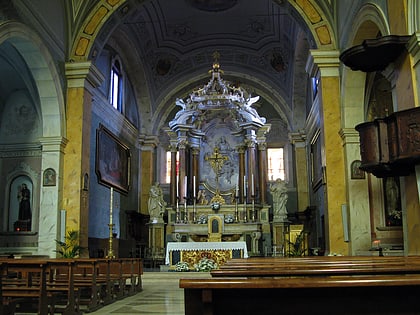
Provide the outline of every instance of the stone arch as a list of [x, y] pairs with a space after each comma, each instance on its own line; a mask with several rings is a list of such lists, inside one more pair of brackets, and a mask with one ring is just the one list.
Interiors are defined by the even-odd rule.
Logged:
[[[50, 167], [58, 170], [59, 183], [52, 187], [43, 187], [39, 178], [33, 181], [33, 204], [40, 206], [32, 211], [32, 228], [39, 233], [30, 236], [33, 243], [37, 245], [28, 249], [34, 253], [54, 256], [55, 243], [50, 241], [58, 237], [58, 203], [60, 192], [62, 188], [62, 176], [60, 170], [62, 170], [63, 150], [65, 143], [66, 130], [63, 88], [61, 79], [52, 57], [43, 41], [33, 30], [18, 22], [12, 21], [0, 24], [0, 44], [12, 45], [21, 56], [29, 74], [33, 78], [34, 86], [37, 95], [31, 96], [36, 99], [37, 109], [41, 117], [39, 138], [30, 140], [34, 142], [29, 145], [32, 154], [40, 157], [36, 172], [37, 174], [43, 170]], [[50, 201], [46, 204], [47, 196]], [[21, 245], [21, 250], [26, 250]]]
[[[96, 37], [99, 33], [101, 28], [112, 15], [116, 11], [125, 4], [129, 0], [100, 0], [97, 4], [86, 18], [75, 38], [70, 55], [70, 60], [79, 61], [86, 61], [89, 57]], [[315, 0], [307, 0], [303, 1], [291, 0], [289, 2], [303, 18], [313, 35], [317, 45], [318, 49], [335, 49], [336, 45], [335, 34], [325, 14], [317, 4]]]
[[420, 29], [420, 2], [416, 0], [408, 0], [408, 6], [407, 4], [408, 12], [408, 34], [412, 34], [416, 32]]
[[63, 89], [60, 85], [59, 75], [56, 68], [53, 65], [53, 59], [47, 52], [47, 50], [42, 41], [32, 30], [21, 24], [16, 22], [8, 22], [0, 26], [0, 44], [7, 42], [14, 46], [24, 59], [35, 81], [40, 102], [42, 122], [42, 137], [59, 137], [65, 135], [64, 112], [64, 99], [62, 93], [58, 93]]

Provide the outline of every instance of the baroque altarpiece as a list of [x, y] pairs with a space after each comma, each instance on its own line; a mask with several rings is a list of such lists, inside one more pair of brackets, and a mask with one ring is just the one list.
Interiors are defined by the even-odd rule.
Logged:
[[256, 255], [261, 254], [264, 248], [271, 245], [269, 214], [269, 206], [266, 201], [267, 177], [266, 135], [271, 128], [252, 106], [260, 97], [253, 97], [241, 87], [237, 87], [222, 79], [222, 72], [216, 54], [211, 73], [211, 79], [207, 84], [191, 93], [187, 99], [177, 99], [175, 104], [181, 107], [167, 129], [171, 147], [171, 164], [170, 206], [168, 208], [168, 223], [166, 235], [167, 241], [199, 242], [208, 241], [245, 241], [250, 252]]

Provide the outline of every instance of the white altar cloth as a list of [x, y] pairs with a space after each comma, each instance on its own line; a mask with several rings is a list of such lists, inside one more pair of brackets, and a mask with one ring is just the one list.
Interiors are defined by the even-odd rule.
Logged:
[[170, 253], [173, 251], [185, 251], [204, 250], [202, 251], [209, 250], [242, 250], [243, 256], [244, 258], [248, 258], [248, 254], [247, 249], [246, 242], [242, 241], [237, 241], [233, 242], [167, 242], [166, 252], [165, 263], [170, 265]]

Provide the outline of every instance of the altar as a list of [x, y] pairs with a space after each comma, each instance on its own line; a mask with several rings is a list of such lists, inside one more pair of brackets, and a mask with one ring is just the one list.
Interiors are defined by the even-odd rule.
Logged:
[[218, 265], [223, 265], [228, 260], [234, 258], [248, 258], [248, 253], [246, 243], [242, 241], [238, 241], [234, 242], [167, 242], [165, 264], [172, 266], [181, 261], [186, 262], [191, 266], [199, 262], [204, 257], [214, 260]]

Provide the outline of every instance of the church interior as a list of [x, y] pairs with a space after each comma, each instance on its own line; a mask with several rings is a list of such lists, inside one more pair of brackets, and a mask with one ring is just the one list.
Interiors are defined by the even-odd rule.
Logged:
[[0, 191], [0, 258], [65, 258], [63, 247], [71, 236], [76, 238], [76, 256], [86, 259], [119, 258], [141, 258], [144, 267], [171, 271], [183, 261], [195, 266], [205, 254], [220, 266], [233, 258], [248, 258], [317, 256], [374, 257], [379, 256], [404, 257], [420, 255], [420, 195], [420, 113], [419, 109], [420, 6], [416, 0], [261, 0], [257, 1], [221, 0], [13, 0], [0, 3], [0, 175], [3, 180]]

